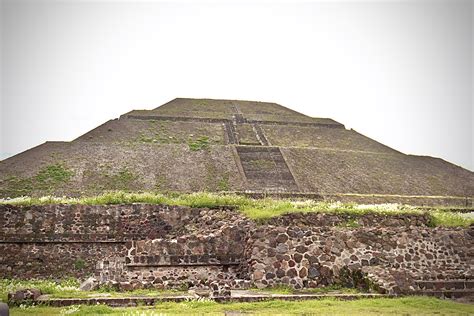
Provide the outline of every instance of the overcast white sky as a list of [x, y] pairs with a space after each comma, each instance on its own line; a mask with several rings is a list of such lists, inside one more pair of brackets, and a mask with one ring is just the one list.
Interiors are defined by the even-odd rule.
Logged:
[[87, 1], [1, 1], [1, 68], [0, 147], [1, 157], [5, 158], [49, 140], [71, 140], [106, 121], [134, 109], [152, 109], [176, 97], [198, 97], [273, 101], [311, 116], [332, 118], [370, 137], [405, 153], [439, 157], [474, 171], [473, 124], [473, 1], [290, 2], [190, 3]]

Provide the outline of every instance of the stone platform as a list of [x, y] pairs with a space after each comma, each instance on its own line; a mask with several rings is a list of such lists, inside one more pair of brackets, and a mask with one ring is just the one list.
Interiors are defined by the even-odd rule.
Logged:
[[[74, 305], [93, 305], [102, 304], [114, 307], [131, 307], [144, 305], [149, 306], [164, 302], [178, 302], [189, 301], [199, 299], [196, 295], [189, 294], [185, 295], [167, 295], [151, 297], [147, 296], [113, 297], [103, 297], [105, 296], [86, 298], [50, 298], [46, 295], [41, 296], [34, 302], [38, 304], [58, 307]], [[299, 301], [300, 300], [317, 300], [331, 298], [342, 300], [352, 300], [368, 298], [379, 298], [396, 297], [391, 295], [372, 293], [342, 294], [343, 293], [325, 294], [283, 294], [259, 293], [253, 291], [239, 290], [233, 290], [230, 296], [225, 296], [208, 298], [218, 302], [254, 302], [274, 300]]]

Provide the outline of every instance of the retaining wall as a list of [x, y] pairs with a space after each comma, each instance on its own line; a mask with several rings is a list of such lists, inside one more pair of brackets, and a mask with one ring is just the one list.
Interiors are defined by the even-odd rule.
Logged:
[[318, 287], [337, 283], [374, 289], [389, 293], [417, 292], [421, 280], [474, 280], [474, 228], [431, 228], [428, 215], [401, 215], [387, 216], [371, 214], [358, 216], [341, 214], [291, 214], [274, 218], [264, 223], [255, 223], [231, 208], [207, 209], [157, 205], [135, 204], [106, 206], [56, 205], [24, 207], [0, 205], [0, 277], [35, 278], [60, 278], [71, 276], [83, 278], [94, 274], [102, 283], [114, 282], [126, 289], [138, 287], [155, 287], [159, 288], [206, 285], [215, 280], [230, 283], [234, 288], [249, 285], [263, 287], [285, 284], [295, 288]]

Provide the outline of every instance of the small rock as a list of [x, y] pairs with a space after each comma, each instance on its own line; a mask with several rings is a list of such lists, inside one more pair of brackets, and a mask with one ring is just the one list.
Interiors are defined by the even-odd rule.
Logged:
[[319, 276], [320, 276], [319, 270], [315, 267], [310, 267], [308, 270], [308, 277], [312, 279], [317, 278]]
[[286, 272], [286, 275], [291, 278], [293, 278], [297, 276], [297, 272], [296, 269], [292, 268], [290, 269]]
[[285, 243], [288, 239], [288, 235], [284, 233], [278, 235], [276, 240], [277, 240], [278, 243]]
[[83, 282], [81, 284], [79, 287], [80, 290], [85, 291], [90, 291], [95, 290], [99, 288], [99, 283], [97, 279], [93, 277], [90, 277]]
[[133, 289], [133, 287], [131, 283], [129, 282], [120, 282], [119, 285], [121, 291], [132, 291]]
[[276, 248], [276, 252], [281, 254], [285, 254], [284, 253], [288, 252], [289, 248], [287, 244], [280, 243]]
[[5, 303], [0, 302], [0, 316], [9, 316], [9, 308], [7, 304]]

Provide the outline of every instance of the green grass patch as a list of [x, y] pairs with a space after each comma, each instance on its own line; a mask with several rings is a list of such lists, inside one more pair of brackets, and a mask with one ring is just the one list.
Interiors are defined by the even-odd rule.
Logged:
[[201, 136], [196, 139], [194, 139], [190, 138], [188, 141], [188, 145], [191, 151], [197, 151], [207, 149], [209, 146], [209, 137], [205, 136]]
[[229, 189], [229, 177], [226, 173], [218, 182], [217, 187], [219, 191], [228, 191]]
[[70, 292], [78, 292], [79, 283], [77, 279], [72, 278], [59, 281], [47, 280], [29, 280], [7, 279], [0, 279], [0, 301], [7, 302], [7, 296], [9, 292], [14, 292], [21, 289], [30, 288], [35, 288], [40, 290], [44, 294], [54, 294]]
[[452, 212], [445, 210], [436, 210], [430, 212], [430, 223], [432, 227], [440, 226], [449, 227], [467, 227], [474, 223], [474, 218], [473, 214], [469, 213], [461, 212]]
[[67, 182], [74, 174], [74, 172], [68, 169], [61, 163], [57, 163], [52, 165], [49, 165], [39, 170], [35, 177], [36, 183], [46, 186], [55, 186], [62, 183]]
[[[128, 193], [121, 191], [112, 191], [97, 196], [77, 198], [60, 198], [52, 196], [38, 197], [22, 197], [11, 199], [0, 199], [0, 204], [25, 205], [66, 204], [74, 204], [97, 205], [142, 203], [186, 206], [200, 208], [215, 208], [225, 206], [231, 206], [236, 208], [249, 218], [259, 221], [264, 221], [273, 217], [296, 212], [304, 213], [315, 212], [330, 214], [347, 214], [353, 216], [361, 216], [365, 214], [393, 215], [406, 214], [422, 214], [427, 213], [431, 218], [431, 225], [436, 226], [451, 226], [467, 227], [474, 223], [474, 217], [470, 213], [454, 212], [433, 209], [429, 210], [398, 204], [378, 204], [368, 205], [310, 200], [284, 199], [275, 199], [271, 198], [257, 199], [248, 198], [243, 195], [201, 192], [185, 194], [171, 193], [166, 194], [158, 193]], [[357, 228], [355, 220], [347, 224], [349, 228]]]
[[109, 165], [105, 165], [103, 166], [99, 166], [99, 171], [95, 172], [91, 170], [87, 170], [87, 172], [84, 172], [84, 176], [87, 177], [87, 181], [89, 184], [88, 190], [95, 192], [100, 192], [107, 188], [112, 191], [115, 190], [130, 191], [134, 189], [139, 181], [139, 175], [133, 172], [127, 167], [122, 167], [118, 169], [114, 169]]
[[44, 194], [50, 194], [68, 182], [74, 174], [74, 171], [69, 169], [62, 163], [57, 163], [48, 165], [41, 168], [36, 175], [29, 177], [21, 177], [11, 176], [0, 182], [0, 195], [5, 196], [15, 197], [32, 194], [35, 191], [40, 191]]
[[86, 262], [82, 259], [76, 259], [74, 263], [74, 268], [77, 270], [81, 270], [85, 268], [86, 264]]
[[81, 306], [77, 305], [59, 308], [41, 306], [37, 307], [15, 308], [11, 309], [11, 316], [22, 315], [93, 315], [97, 314], [118, 315], [225, 315], [233, 313], [237, 314], [262, 315], [375, 315], [472, 315], [474, 311], [474, 305], [464, 304], [451, 301], [425, 297], [405, 297], [403, 298], [390, 298], [364, 299], [349, 301], [342, 301], [334, 299], [311, 300], [305, 301], [281, 301], [277, 300], [252, 303], [218, 303], [207, 300], [191, 300], [179, 303], [160, 303], [152, 307], [116, 308], [101, 305], [93, 306]]

